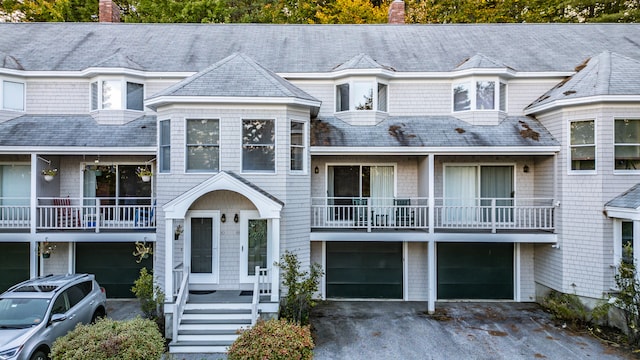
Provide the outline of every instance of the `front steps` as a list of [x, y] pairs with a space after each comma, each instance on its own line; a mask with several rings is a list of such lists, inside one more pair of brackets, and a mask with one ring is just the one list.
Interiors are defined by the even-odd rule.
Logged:
[[178, 330], [178, 337], [169, 344], [170, 353], [225, 353], [238, 336], [238, 329], [249, 328], [251, 324], [251, 303], [191, 303], [187, 302]]

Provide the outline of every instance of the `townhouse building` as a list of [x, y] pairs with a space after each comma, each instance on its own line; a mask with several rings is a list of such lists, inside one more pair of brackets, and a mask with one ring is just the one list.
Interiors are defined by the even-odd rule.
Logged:
[[[625, 244], [640, 244], [640, 46], [640, 24], [351, 25], [163, 24], [114, 24], [24, 23], [0, 25], [0, 282], [4, 288], [22, 279], [49, 273], [93, 272], [110, 297], [131, 297], [129, 290], [141, 267], [153, 269], [155, 279], [166, 294], [165, 315], [172, 351], [220, 351], [234, 339], [233, 326], [249, 326], [258, 314], [275, 313], [282, 293], [279, 268], [273, 265], [286, 250], [296, 254], [305, 266], [316, 261], [325, 271], [318, 296], [324, 299], [388, 299], [425, 302], [428, 311], [434, 311], [437, 301], [466, 300], [535, 301], [552, 290], [576, 294], [585, 299], [599, 299], [614, 289], [614, 274]], [[136, 245], [154, 249], [151, 257], [133, 257]], [[43, 171], [56, 169], [55, 176], [45, 178]], [[140, 176], [142, 169], [152, 171], [151, 177]]]

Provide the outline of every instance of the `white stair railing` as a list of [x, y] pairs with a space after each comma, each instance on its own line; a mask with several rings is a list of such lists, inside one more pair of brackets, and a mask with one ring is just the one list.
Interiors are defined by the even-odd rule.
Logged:
[[174, 304], [173, 315], [173, 325], [172, 329], [173, 341], [176, 342], [178, 338], [178, 334], [179, 326], [188, 297], [188, 292], [189, 274], [190, 270], [188, 266], [185, 266], [184, 268], [182, 280], [179, 291]]

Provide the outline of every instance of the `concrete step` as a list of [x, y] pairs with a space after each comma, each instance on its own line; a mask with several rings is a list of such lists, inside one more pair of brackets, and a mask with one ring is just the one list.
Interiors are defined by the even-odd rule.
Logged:
[[208, 323], [183, 323], [179, 325], [179, 331], [213, 331], [234, 332], [234, 333], [240, 329], [246, 329], [250, 327], [251, 323], [240, 323], [234, 322], [232, 323], [214, 323], [216, 324]]
[[192, 341], [184, 342], [177, 341], [172, 341], [169, 345], [170, 353], [226, 353], [227, 349], [233, 343], [228, 341], [200, 341], [196, 342]]
[[214, 323], [218, 321], [235, 320], [239, 320], [243, 322], [248, 320], [250, 322], [252, 317], [251, 313], [247, 314], [227, 313], [223, 314], [199, 313], [194, 314], [192, 313], [183, 313], [182, 322], [195, 320], [199, 320], [208, 321]]
[[222, 341], [227, 341], [233, 343], [237, 339], [239, 335], [237, 334], [214, 335], [200, 334], [180, 335], [179, 333], [178, 338], [178, 342], [198, 342], [217, 341], [215, 342]]
[[240, 310], [241, 309], [250, 311], [252, 307], [252, 303], [195, 303], [187, 302], [185, 305], [185, 310], [194, 310], [217, 309], [236, 309]]
[[247, 314], [251, 315], [251, 309], [225, 309], [219, 308], [221, 309], [185, 309], [182, 314]]

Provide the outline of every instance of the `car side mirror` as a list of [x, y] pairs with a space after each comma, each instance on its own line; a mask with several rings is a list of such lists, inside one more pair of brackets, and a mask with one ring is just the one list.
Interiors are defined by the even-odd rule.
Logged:
[[60, 313], [56, 314], [53, 314], [51, 318], [51, 323], [55, 323], [64, 321], [68, 318], [67, 317], [65, 314], [61, 314]]

